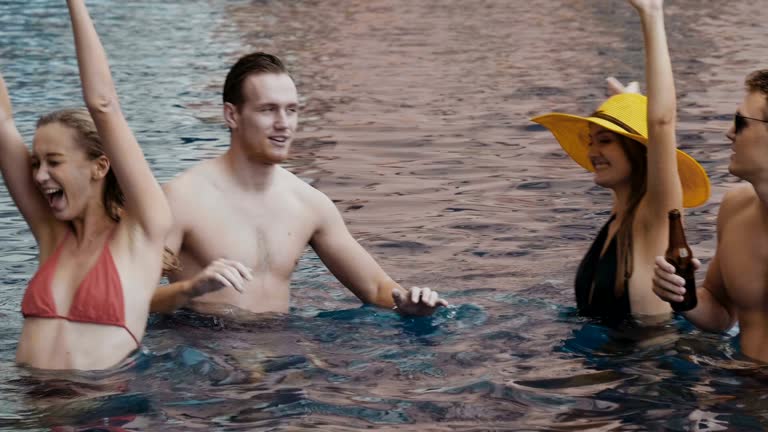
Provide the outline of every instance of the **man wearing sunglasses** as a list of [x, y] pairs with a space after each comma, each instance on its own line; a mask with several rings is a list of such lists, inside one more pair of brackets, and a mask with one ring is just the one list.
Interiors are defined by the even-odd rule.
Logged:
[[[721, 204], [717, 222], [718, 242], [716, 253], [709, 266], [703, 285], [697, 289], [698, 304], [694, 309], [682, 313], [688, 320], [701, 329], [714, 332], [723, 332], [731, 328], [738, 320], [740, 329], [740, 346], [744, 355], [762, 362], [768, 362], [768, 74], [768, 70], [760, 70], [749, 75], [746, 80], [747, 93], [734, 118], [734, 123], [726, 135], [732, 143], [732, 152], [729, 168], [730, 173], [748, 182], [727, 193]], [[662, 299], [671, 302], [681, 301], [684, 290], [684, 280], [674, 274], [674, 268], [661, 257], [656, 257], [654, 292]], [[701, 264], [694, 260], [697, 267]]]

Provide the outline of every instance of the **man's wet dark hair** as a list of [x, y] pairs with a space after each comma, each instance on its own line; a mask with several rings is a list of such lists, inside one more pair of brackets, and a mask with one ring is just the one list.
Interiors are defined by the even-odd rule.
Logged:
[[[760, 92], [768, 98], [768, 69], [763, 69], [752, 72], [748, 75], [745, 81], [746, 86], [748, 91], [753, 92]], [[768, 118], [768, 112], [765, 112], [762, 114]]]
[[241, 57], [232, 67], [228, 73], [223, 88], [223, 102], [232, 104], [239, 109], [241, 105], [246, 101], [242, 90], [243, 83], [248, 76], [260, 74], [289, 74], [281, 60], [277, 57], [273, 55], [261, 52], [255, 52]]
[[745, 83], [749, 90], [754, 91], [760, 91], [764, 93], [768, 94], [768, 69], [764, 69], [762, 70], [758, 70], [751, 73], [746, 77]]

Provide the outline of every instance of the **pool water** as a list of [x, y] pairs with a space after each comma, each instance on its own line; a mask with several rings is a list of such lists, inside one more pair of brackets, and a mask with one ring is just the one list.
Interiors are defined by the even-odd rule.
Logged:
[[[767, 372], [740, 357], [733, 335], [704, 334], [680, 319], [654, 328], [610, 329], [576, 315], [571, 282], [579, 260], [609, 215], [610, 196], [561, 151], [549, 132], [527, 120], [549, 110], [589, 114], [605, 97], [605, 76], [643, 80], [642, 37], [635, 12], [623, 1], [559, 0], [420, 0], [348, 0], [340, 3], [311, 0], [188, 0], [183, 2], [103, 1], [88, 2], [108, 54], [126, 115], [158, 179], [164, 183], [184, 169], [224, 151], [229, 137], [221, 121], [220, 88], [229, 66], [240, 55], [257, 49], [276, 53], [287, 62], [297, 82], [302, 103], [301, 128], [288, 168], [333, 198], [356, 238], [373, 254], [388, 273], [403, 284], [435, 287], [454, 305], [428, 318], [404, 319], [387, 310], [363, 306], [331, 276], [309, 248], [293, 278], [291, 314], [259, 316], [245, 323], [186, 314], [151, 318], [145, 348], [122, 367], [109, 372], [71, 374], [31, 371], [14, 365], [15, 346], [21, 328], [20, 303], [26, 283], [37, 267], [35, 242], [4, 188], [0, 188], [0, 399], [0, 430], [177, 430], [470, 431], [493, 430], [760, 430], [768, 427]], [[677, 0], [668, 2], [667, 24], [679, 98], [679, 146], [701, 161], [713, 181], [713, 197], [707, 205], [686, 212], [687, 234], [695, 253], [706, 263], [714, 253], [717, 204], [737, 180], [726, 173], [730, 149], [724, 133], [741, 97], [743, 77], [762, 66], [763, 29], [768, 13], [758, 2], [728, 3]], [[65, 4], [50, 0], [0, 2], [0, 68], [8, 82], [22, 133], [31, 140], [37, 115], [82, 102]]]

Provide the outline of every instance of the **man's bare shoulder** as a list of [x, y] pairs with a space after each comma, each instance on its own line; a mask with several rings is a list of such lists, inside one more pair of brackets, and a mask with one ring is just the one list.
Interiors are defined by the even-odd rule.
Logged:
[[720, 205], [720, 209], [718, 219], [726, 219], [731, 217], [739, 211], [759, 198], [758, 197], [752, 185], [748, 183], [746, 184], [740, 185], [728, 191], [724, 196]]
[[324, 193], [314, 187], [308, 182], [284, 168], [279, 167], [280, 177], [282, 185], [303, 200], [308, 200], [310, 204], [311, 204], [328, 199]]
[[217, 163], [217, 159], [212, 159], [201, 162], [184, 171], [169, 181], [163, 184], [162, 188], [167, 194], [176, 197], [173, 195], [182, 195], [196, 188], [210, 183], [211, 179], [218, 175], [216, 167]]
[[312, 222], [316, 228], [320, 228], [336, 220], [339, 216], [338, 210], [334, 202], [323, 192], [315, 187], [307, 181], [282, 168], [283, 181], [283, 185], [290, 189], [294, 199], [301, 203], [304, 208], [305, 220]]
[[178, 217], [179, 213], [183, 213], [185, 209], [198, 203], [205, 201], [207, 197], [216, 196], [209, 192], [215, 181], [220, 175], [217, 168], [217, 159], [212, 159], [200, 163], [183, 172], [171, 180], [162, 185], [163, 190], [170, 205], [174, 213]]

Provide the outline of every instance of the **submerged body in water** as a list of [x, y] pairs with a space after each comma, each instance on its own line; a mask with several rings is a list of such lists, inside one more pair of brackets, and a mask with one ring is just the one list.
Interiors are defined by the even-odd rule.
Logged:
[[[262, 322], [246, 331], [225, 320], [212, 328], [177, 325], [151, 327], [143, 341], [153, 352], [196, 350], [187, 358], [205, 370], [204, 356], [226, 361], [234, 351], [239, 359], [258, 359], [262, 351], [288, 366], [255, 383], [218, 386], [171, 356], [157, 355], [149, 368], [131, 376], [132, 390], [151, 402], [146, 430], [351, 429], [461, 431], [555, 429], [695, 429], [752, 431], [766, 428], [765, 383], [749, 373], [729, 369], [738, 353], [729, 336], [698, 332], [680, 319], [668, 324], [678, 341], [643, 347], [614, 337], [605, 327], [578, 316], [572, 305], [575, 267], [606, 220], [610, 196], [565, 156], [547, 131], [523, 119], [556, 106], [574, 112], [589, 112], [602, 100], [602, 76], [593, 74], [596, 63], [625, 79], [641, 79], [642, 61], [636, 15], [629, 9], [588, 2], [578, 12], [571, 0], [535, 0], [520, 8], [508, 0], [490, 0], [473, 9], [460, 2], [429, 3], [400, 0], [351, 0], [343, 3], [194, 0], [158, 3], [152, 8], [111, 1], [93, 3], [93, 13], [109, 29], [105, 45], [122, 44], [131, 48], [110, 50], [142, 147], [158, 177], [166, 180], [192, 165], [219, 154], [229, 141], [222, 125], [219, 98], [223, 56], [234, 58], [246, 43], [289, 52], [302, 89], [302, 137], [294, 143], [289, 170], [331, 196], [355, 235], [392, 275], [444, 289], [459, 306], [428, 318], [404, 319], [383, 308], [356, 309], [359, 302], [342, 288], [310, 249], [298, 260], [290, 289], [291, 312], [282, 326]], [[681, 145], [706, 163], [709, 173], [724, 173], [730, 153], [719, 127], [732, 117], [734, 87], [744, 74], [724, 66], [728, 52], [761, 53], [762, 45], [748, 36], [763, 25], [758, 4], [734, 3], [725, 15], [716, 3], [678, 0], [670, 15], [678, 30], [670, 34], [679, 81]], [[13, 78], [18, 105], [55, 109], [61, 100], [77, 98], [68, 39], [53, 36], [67, 24], [51, 14], [54, 2], [1, 1], [0, 32], [20, 59], [3, 71]], [[12, 365], [20, 324], [18, 309], [25, 284], [37, 265], [33, 241], [20, 218], [7, 218], [0, 232], [4, 302], [0, 302], [0, 361], [5, 379], [0, 382], [0, 430], [11, 432], [47, 427], [22, 399], [27, 385], [12, 379], [28, 372]], [[698, 257], [714, 254], [714, 212], [709, 205], [686, 214], [686, 226]], [[103, 417], [140, 411], [140, 400], [112, 399], [111, 411], [94, 411]], [[449, 314], [462, 314], [467, 303], [477, 303], [484, 312], [448, 319]], [[732, 186], [729, 179], [714, 175], [716, 197]], [[65, 73], [60, 81], [38, 72], [41, 65]], [[34, 119], [20, 112], [21, 127], [31, 131]], [[460, 49], [470, 36], [484, 51]], [[61, 424], [94, 426], [93, 416]], [[0, 210], [15, 212], [6, 195]], [[46, 49], [41, 49], [37, 33], [46, 34]], [[323, 363], [301, 361], [311, 353]], [[604, 39], [598, 48], [594, 42], [595, 31]], [[147, 86], [147, 73], [158, 78]]]

